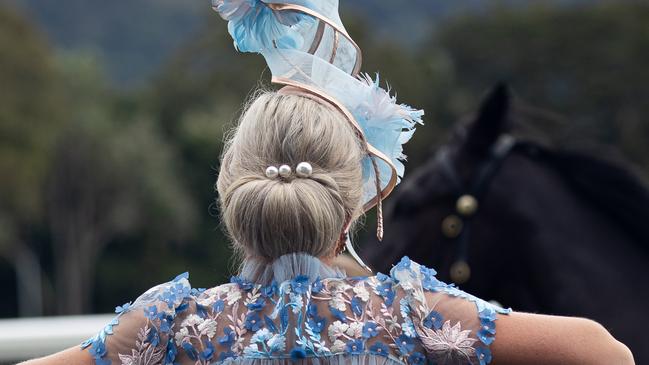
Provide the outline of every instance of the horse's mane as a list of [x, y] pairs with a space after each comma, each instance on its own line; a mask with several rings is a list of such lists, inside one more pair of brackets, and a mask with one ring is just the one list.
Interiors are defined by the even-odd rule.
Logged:
[[634, 170], [632, 166], [618, 158], [606, 158], [596, 157], [591, 153], [565, 149], [555, 149], [545, 147], [543, 155], [552, 166], [557, 169], [572, 189], [607, 214], [632, 236], [643, 243], [649, 242], [649, 190], [646, 183]]

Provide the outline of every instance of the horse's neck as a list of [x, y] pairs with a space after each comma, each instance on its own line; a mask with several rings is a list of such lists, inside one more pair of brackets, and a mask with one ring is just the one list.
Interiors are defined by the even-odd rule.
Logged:
[[[534, 272], [543, 273], [545, 279], [538, 284], [548, 286], [550, 290], [566, 291], [564, 296], [557, 295], [558, 300], [567, 300], [582, 291], [593, 293], [599, 291], [613, 293], [617, 288], [621, 295], [631, 295], [637, 288], [633, 285], [620, 285], [631, 278], [649, 282], [649, 276], [644, 268], [647, 259], [645, 253], [629, 234], [618, 224], [611, 220], [609, 216], [574, 191], [558, 172], [551, 168], [532, 161], [516, 161], [514, 157], [512, 163], [517, 165], [503, 170], [501, 174], [494, 182], [494, 194], [505, 194], [513, 206], [512, 211], [524, 217], [532, 226], [524, 242], [509, 242], [510, 245], [516, 245]], [[506, 189], [505, 186], [516, 186], [516, 189]], [[565, 303], [568, 308], [571, 303]]]

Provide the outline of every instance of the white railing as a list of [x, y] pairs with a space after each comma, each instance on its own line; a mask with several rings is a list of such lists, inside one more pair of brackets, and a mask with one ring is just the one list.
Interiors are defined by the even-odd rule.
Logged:
[[0, 320], [0, 364], [6, 364], [51, 354], [79, 344], [88, 338], [93, 336], [98, 332], [113, 318], [114, 314], [28, 318], [4, 319]]

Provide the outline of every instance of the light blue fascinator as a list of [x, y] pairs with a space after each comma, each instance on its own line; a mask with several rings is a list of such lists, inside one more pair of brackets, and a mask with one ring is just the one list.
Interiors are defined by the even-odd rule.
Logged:
[[[382, 209], [381, 201], [387, 197], [403, 176], [405, 156], [402, 147], [413, 135], [416, 125], [422, 123], [423, 111], [397, 102], [395, 96], [380, 86], [378, 74], [375, 78], [360, 73], [362, 58], [360, 49], [346, 31], [339, 17], [337, 0], [212, 0], [212, 6], [228, 23], [228, 30], [234, 41], [234, 45], [239, 51], [258, 53], [264, 57], [272, 73], [272, 83], [286, 86], [285, 90], [298, 90], [333, 105], [344, 115], [355, 129], [359, 138], [366, 147], [367, 156], [363, 160], [363, 197], [365, 211], [377, 206], [378, 225], [377, 236], [381, 241], [383, 234]], [[357, 261], [365, 266], [356, 253], [348, 241], [347, 248]]]

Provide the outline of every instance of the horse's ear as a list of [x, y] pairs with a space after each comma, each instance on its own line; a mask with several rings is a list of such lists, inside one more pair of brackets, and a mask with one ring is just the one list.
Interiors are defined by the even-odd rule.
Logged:
[[511, 93], [509, 86], [505, 83], [501, 82], [494, 86], [483, 100], [478, 113], [473, 122], [468, 125], [465, 144], [466, 151], [475, 154], [485, 154], [507, 127], [509, 110], [510, 109]]

